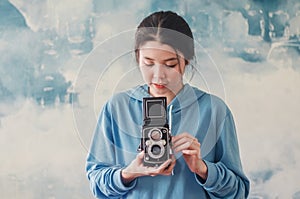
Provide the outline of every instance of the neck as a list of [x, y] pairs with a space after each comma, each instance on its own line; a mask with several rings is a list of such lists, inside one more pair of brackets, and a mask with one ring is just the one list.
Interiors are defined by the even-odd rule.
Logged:
[[167, 99], [167, 104], [168, 106], [175, 97], [181, 90], [184, 86], [182, 85], [179, 89], [175, 91], [171, 91], [170, 89], [170, 91], [163, 94], [160, 94], [152, 92], [151, 91], [150, 87], [148, 87], [148, 92], [151, 96], [156, 97], [166, 97]]

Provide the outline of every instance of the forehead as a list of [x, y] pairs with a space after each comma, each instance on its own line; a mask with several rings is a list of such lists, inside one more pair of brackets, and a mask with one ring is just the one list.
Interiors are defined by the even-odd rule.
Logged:
[[140, 47], [140, 52], [143, 56], [143, 54], [152, 55], [170, 56], [176, 56], [176, 52], [175, 49], [168, 45], [160, 43], [161, 42], [155, 41], [149, 41]]

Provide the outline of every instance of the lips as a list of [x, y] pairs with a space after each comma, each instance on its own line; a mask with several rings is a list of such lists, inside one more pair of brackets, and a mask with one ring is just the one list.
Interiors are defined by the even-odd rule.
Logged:
[[154, 87], [158, 89], [164, 89], [165, 87], [165, 86], [161, 84], [157, 84], [153, 83]]

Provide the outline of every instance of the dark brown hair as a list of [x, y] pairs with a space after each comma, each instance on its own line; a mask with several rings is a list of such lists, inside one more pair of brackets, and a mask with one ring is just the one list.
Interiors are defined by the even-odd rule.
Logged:
[[149, 41], [157, 41], [163, 44], [169, 45], [169, 46], [173, 47], [176, 52], [179, 51], [183, 54], [187, 64], [194, 56], [194, 42], [193, 35], [189, 26], [183, 18], [177, 14], [171, 11], [160, 11], [151, 14], [142, 20], [137, 29], [135, 36], [135, 52], [136, 60], [138, 63], [139, 53], [139, 48], [144, 44]]

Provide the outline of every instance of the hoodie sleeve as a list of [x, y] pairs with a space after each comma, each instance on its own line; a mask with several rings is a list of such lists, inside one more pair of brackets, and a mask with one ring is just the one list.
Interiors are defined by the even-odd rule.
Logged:
[[126, 195], [129, 191], [135, 187], [136, 181], [133, 181], [129, 186], [125, 186], [122, 182], [121, 178], [121, 174], [122, 166], [116, 164], [115, 156], [116, 157], [114, 144], [113, 137], [115, 131], [118, 131], [117, 126], [113, 124], [114, 120], [112, 118], [109, 107], [109, 104], [106, 104], [101, 113], [95, 130], [90, 150], [88, 154], [86, 165], [86, 171], [88, 180], [89, 180], [91, 189], [95, 197], [100, 198], [120, 198], [124, 195]]
[[230, 112], [229, 112], [221, 124], [218, 132], [220, 136], [217, 142], [216, 147], [216, 157], [215, 162], [204, 161], [208, 168], [208, 176], [205, 182], [198, 176], [196, 175], [196, 179], [201, 186], [207, 191], [211, 198], [247, 198], [249, 191], [249, 181], [243, 172], [240, 158], [237, 137], [234, 123], [233, 118]]

